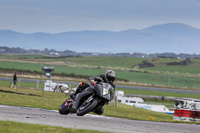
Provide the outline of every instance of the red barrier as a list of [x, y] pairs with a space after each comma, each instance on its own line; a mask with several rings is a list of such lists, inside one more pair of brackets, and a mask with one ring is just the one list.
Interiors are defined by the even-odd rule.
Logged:
[[192, 99], [187, 100], [185, 99], [177, 99], [175, 102], [174, 108], [175, 106], [174, 113], [174, 120], [192, 121], [200, 121], [200, 102]]
[[187, 110], [179, 110], [175, 109], [174, 112], [174, 116], [185, 117], [193, 117], [193, 111]]

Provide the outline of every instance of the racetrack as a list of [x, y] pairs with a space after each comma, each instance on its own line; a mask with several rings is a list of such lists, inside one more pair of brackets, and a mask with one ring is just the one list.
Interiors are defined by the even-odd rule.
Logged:
[[23, 107], [8, 106], [0, 105], [0, 120], [7, 120], [27, 123], [38, 124], [56, 126], [66, 127], [69, 128], [86, 129], [104, 131], [120, 133], [199, 133], [200, 129], [200, 125], [190, 124], [171, 123], [146, 121], [130, 120], [126, 119], [109, 117], [101, 116], [87, 115], [82, 117], [74, 115], [61, 115], [56, 111], [52, 111], [40, 109], [36, 109]]

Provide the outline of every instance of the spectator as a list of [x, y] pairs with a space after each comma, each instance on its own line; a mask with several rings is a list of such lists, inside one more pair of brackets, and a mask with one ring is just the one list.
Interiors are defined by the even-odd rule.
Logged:
[[14, 86], [14, 88], [16, 88], [17, 76], [16, 71], [13, 76], [13, 85], [12, 83], [11, 88]]

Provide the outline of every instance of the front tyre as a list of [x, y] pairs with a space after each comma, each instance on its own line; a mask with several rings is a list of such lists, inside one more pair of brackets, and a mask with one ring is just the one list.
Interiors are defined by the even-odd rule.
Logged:
[[61, 106], [59, 108], [59, 113], [63, 115], [65, 115], [69, 114], [69, 111], [66, 100], [65, 103], [64, 101], [62, 105], [61, 103]]
[[83, 102], [79, 108], [78, 107], [77, 113], [76, 111], [77, 116], [82, 116], [94, 110], [95, 108], [95, 106], [96, 108], [98, 104], [98, 100], [95, 98], [94, 98], [88, 102], [87, 101]]

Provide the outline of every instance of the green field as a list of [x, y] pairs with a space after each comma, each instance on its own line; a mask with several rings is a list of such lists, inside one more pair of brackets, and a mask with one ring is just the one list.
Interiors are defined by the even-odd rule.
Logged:
[[185, 76], [191, 75], [200, 76], [200, 66], [180, 66], [182, 67], [178, 66], [157, 66], [159, 67], [144, 68], [143, 69], [143, 70], [148, 71], [153, 71], [163, 73], [182, 75], [187, 75]]
[[[122, 71], [116, 71], [117, 75], [117, 78], [125, 79], [132, 82], [141, 83], [147, 83], [150, 85], [160, 85], [178, 87], [187, 87], [198, 88], [200, 85], [200, 78], [197, 78], [183, 77], [171, 75], [170, 78], [168, 75], [162, 74], [154, 74], [138, 72]], [[52, 73], [55, 74], [69, 74], [89, 76], [98, 75], [106, 72], [105, 71], [104, 69], [98, 69], [80, 68], [64, 66], [54, 66], [55, 68], [55, 72]], [[19, 71], [19, 73], [24, 71], [33, 72], [41, 73], [41, 64], [37, 64], [25, 63], [14, 62], [0, 61], [0, 69], [6, 70], [10, 69], [9, 70]]]
[[[117, 74], [117, 79], [116, 83], [126, 84], [130, 83], [137, 85], [165, 87], [178, 88], [180, 87], [186, 89], [194, 88], [196, 90], [200, 89], [200, 76], [199, 74], [200, 60], [196, 59], [192, 59], [193, 64], [186, 66], [168, 66], [163, 64], [174, 62], [180, 62], [184, 60], [162, 58], [153, 60], [155, 67], [149, 67], [134, 69], [133, 68], [147, 59], [138, 58], [116, 57], [62, 57], [58, 58], [52, 57], [25, 55], [0, 55], [0, 74], [17, 72], [19, 74], [42, 74], [41, 65], [48, 66], [54, 66], [56, 71], [51, 74], [55, 75], [59, 75], [62, 80], [62, 76], [77, 77], [80, 75], [87, 77], [102, 74], [108, 69], [114, 69]], [[30, 83], [20, 82], [20, 88], [16, 89], [10, 88], [10, 81], [0, 81], [0, 104], [5, 105], [9, 105], [30, 107], [57, 110], [60, 104], [69, 97], [62, 93], [48, 92], [39, 89], [35, 89], [35, 83]], [[112, 105], [108, 106], [104, 106], [104, 115], [137, 120], [159, 121], [168, 122], [175, 122], [172, 115], [168, 115], [163, 113], [159, 113], [143, 109], [125, 105], [119, 103], [117, 108]], [[122, 90], [127, 94], [149, 95], [158, 96], [167, 96], [183, 98], [193, 98], [200, 99], [200, 96], [196, 94], [189, 94], [164, 92], [123, 89], [117, 89]], [[0, 126], [4, 127], [9, 126], [10, 123], [15, 126], [25, 128], [27, 127], [31, 129], [32, 127], [36, 129], [29, 131], [37, 132], [47, 128], [45, 127], [38, 128], [38, 125], [31, 125], [19, 126], [18, 123], [6, 122], [1, 121]], [[145, 103], [149, 103], [165, 105], [169, 108], [173, 108], [174, 100], [167, 100], [162, 101], [160, 100], [154, 101], [154, 99], [144, 99]], [[73, 133], [81, 130], [65, 129]], [[5, 132], [7, 128], [0, 128], [0, 132]], [[57, 127], [47, 127], [50, 128], [63, 131], [63, 129], [57, 129]], [[21, 128], [15, 129], [21, 133]], [[39, 88], [43, 88], [43, 84], [40, 84]], [[13, 132], [10, 129], [9, 132]], [[87, 131], [81, 131], [82, 132], [88, 132]], [[33, 89], [26, 89], [31, 88]]]
[[[53, 75], [73, 76], [80, 77], [80, 75], [87, 77], [101, 74], [105, 73], [106, 69], [114, 69], [117, 74], [117, 79], [129, 81], [139, 85], [154, 86], [174, 87], [195, 88], [199, 88], [200, 84], [200, 61], [197, 59], [192, 59], [192, 65], [183, 66], [179, 65], [167, 66], [166, 63], [173, 62], [180, 62], [184, 60], [164, 58], [154, 59], [133, 58], [127, 57], [48, 57], [42, 56], [20, 55], [15, 56], [11, 55], [0, 55], [0, 60], [2, 57], [3, 61], [0, 61], [0, 70], [3, 71], [12, 71], [12, 72], [16, 71], [19, 73], [25, 72], [32, 73], [36, 73], [41, 74], [42, 71], [41, 68], [42, 63], [46, 66], [55, 66], [55, 72], [53, 72]], [[150, 60], [150, 62], [154, 63], [155, 67], [138, 68], [138, 70], [133, 70], [133, 68], [145, 60]]]
[[39, 61], [44, 62], [65, 61], [63, 62], [69, 65], [82, 66], [104, 67], [117, 67], [132, 68], [139, 63], [145, 59], [140, 58], [122, 57], [62, 57], [58, 58], [48, 57], [36, 55], [14, 55], [16, 56], [10, 55], [0, 55], [0, 58], [15, 59], [25, 59], [34, 60], [32, 59]]

